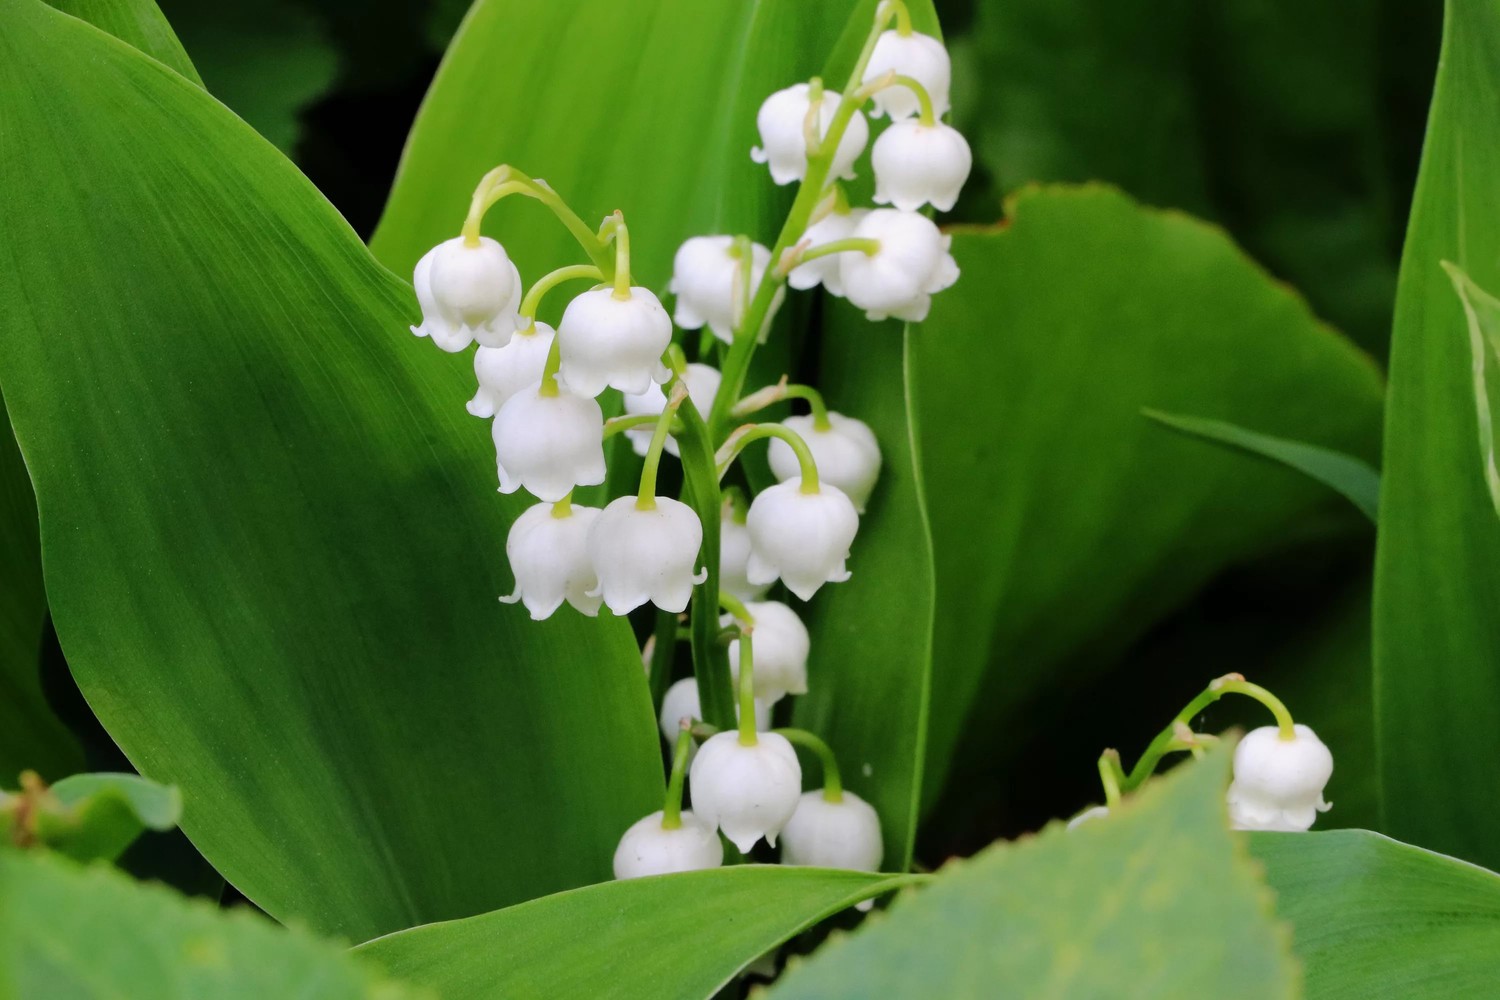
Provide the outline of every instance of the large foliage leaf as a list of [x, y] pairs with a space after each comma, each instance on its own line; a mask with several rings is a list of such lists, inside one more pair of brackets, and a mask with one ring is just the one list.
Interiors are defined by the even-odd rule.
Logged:
[[930, 773], [939, 774], [957, 745], [963, 769], [1011, 767], [1011, 752], [1036, 723], [1027, 708], [1047, 688], [1087, 686], [1120, 650], [1227, 567], [1284, 542], [1298, 521], [1319, 510], [1357, 519], [1353, 510], [1296, 472], [1208, 450], [1141, 417], [1143, 406], [1202, 415], [1372, 458], [1378, 434], [1381, 384], [1370, 360], [1311, 316], [1304, 304], [1254, 266], [1218, 231], [1179, 215], [1144, 210], [1118, 192], [1090, 187], [1036, 189], [1017, 198], [1005, 229], [958, 233], [953, 247], [964, 276], [936, 301], [930, 318], [913, 334], [910, 365], [939, 586], [929, 749]]
[[0, 60], [0, 129], [27, 138], [0, 151], [0, 301], [7, 316], [0, 380], [36, 485], [50, 601], [69, 664], [101, 720], [144, 775], [182, 787], [185, 831], [227, 877], [268, 912], [357, 937], [488, 909], [605, 877], [618, 832], [656, 804], [661, 786], [648, 699], [628, 631], [618, 622], [563, 616], [540, 626], [494, 600], [510, 587], [502, 553], [506, 526], [526, 501], [496, 498], [488, 437], [463, 410], [468, 379], [405, 330], [415, 311], [410, 288], [377, 266], [334, 212], [278, 154], [200, 90], [106, 35], [29, 0], [5, 0]]
[[610, 883], [562, 893], [481, 916], [407, 930], [367, 943], [358, 950], [400, 978], [452, 997], [505, 997], [509, 1000], [539, 1000], [556, 997], [631, 1000], [643, 997], [708, 1000], [749, 963], [827, 916], [921, 878], [802, 868], [742, 866]]
[[153, 0], [47, 0], [51, 6], [88, 22], [145, 53], [195, 83], [203, 83], [171, 25]]
[[322, 1000], [389, 1000], [426, 995], [400, 987], [339, 948], [298, 931], [281, 928], [246, 910], [226, 914], [205, 901], [187, 901], [164, 886], [136, 883], [105, 865], [85, 868], [52, 855], [0, 852], [0, 996], [60, 1000], [114, 1000], [125, 997], [158, 1000], [262, 1000], [273, 997], [316, 997]]
[[973, 859], [949, 864], [928, 888], [896, 902], [884, 919], [872, 921], [850, 937], [828, 943], [805, 964], [790, 970], [769, 994], [777, 1000], [881, 997], [902, 1000], [938, 996], [955, 1000], [996, 996], [1150, 998], [1195, 996], [1260, 1000], [1295, 997], [1296, 973], [1283, 932], [1270, 917], [1270, 897], [1228, 829], [1224, 801], [1228, 754], [1184, 767], [1112, 816], [1067, 831], [1057, 823], [1032, 840], [995, 845]]
[[1481, 451], [1470, 335], [1462, 303], [1441, 263], [1449, 260], [1490, 293], [1500, 288], [1500, 234], [1490, 222], [1500, 216], [1500, 6], [1485, 0], [1458, 0], [1449, 4], [1444, 46], [1402, 267], [1393, 340], [1377, 567], [1374, 629], [1378, 732], [1388, 832], [1408, 841], [1494, 866], [1500, 863], [1500, 798], [1475, 792], [1492, 784], [1491, 762], [1500, 757], [1500, 618], [1495, 613], [1495, 595], [1500, 593], [1500, 524], [1485, 483], [1489, 471]]
[[1350, 830], [1302, 835], [1258, 834], [1251, 837], [1252, 852], [1265, 866], [1267, 880], [1277, 896], [1276, 913], [1293, 924], [1293, 949], [1303, 964], [1307, 997], [1323, 1000], [1403, 1000], [1414, 997], [1477, 998], [1492, 996], [1500, 975], [1500, 875], [1365, 831]]

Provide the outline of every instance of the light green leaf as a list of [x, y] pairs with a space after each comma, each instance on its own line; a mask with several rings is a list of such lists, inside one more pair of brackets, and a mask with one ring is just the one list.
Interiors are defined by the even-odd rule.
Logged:
[[1276, 894], [1276, 914], [1293, 924], [1293, 950], [1303, 964], [1307, 997], [1319, 1000], [1405, 1000], [1416, 997], [1453, 999], [1491, 997], [1500, 978], [1500, 875], [1363, 830], [1302, 834], [1255, 834], [1250, 848], [1265, 867], [1267, 881]]
[[168, 20], [152, 0], [47, 0], [51, 6], [91, 24], [132, 46], [174, 70], [192, 82], [202, 86], [202, 81]]
[[956, 232], [953, 251], [963, 273], [956, 285], [935, 299], [931, 317], [913, 333], [910, 366], [938, 581], [928, 791], [954, 753], [970, 773], [1004, 773], [1027, 736], [1052, 721], [1030, 708], [1062, 676], [1075, 688], [1098, 676], [1120, 653], [1225, 569], [1284, 543], [1291, 529], [1322, 513], [1353, 520], [1342, 502], [1294, 471], [1205, 449], [1140, 420], [1142, 407], [1196, 413], [1372, 459], [1379, 433], [1380, 379], [1368, 358], [1309, 314], [1304, 303], [1265, 275], [1217, 230], [1176, 213], [1148, 211], [1112, 189], [1092, 187], [1032, 189], [1015, 200], [1006, 228]]
[[1379, 473], [1367, 462], [1332, 450], [1298, 441], [1261, 434], [1230, 423], [1168, 413], [1147, 409], [1143, 415], [1166, 426], [1203, 439], [1223, 444], [1282, 463], [1307, 475], [1344, 496], [1374, 522], [1378, 522]]
[[776, 1000], [862, 998], [973, 1000], [1000, 996], [1141, 998], [1188, 997], [1259, 1000], [1296, 997], [1296, 967], [1289, 954], [1285, 932], [1270, 917], [1270, 897], [1228, 829], [1224, 799], [1229, 757], [1225, 752], [1185, 766], [1114, 814], [1068, 831], [1056, 823], [1029, 841], [997, 844], [970, 860], [950, 863], [927, 888], [896, 902], [884, 918], [870, 920], [850, 937], [829, 942], [805, 964], [792, 968], [769, 994]]
[[1497, 465], [1493, 416], [1500, 398], [1500, 384], [1492, 385], [1490, 375], [1500, 361], [1500, 301], [1474, 283], [1462, 269], [1448, 261], [1442, 261], [1443, 265], [1462, 303], [1468, 330], [1475, 405], [1480, 468], [1496, 514], [1500, 517], [1500, 469]]
[[1449, 260], [1480, 288], [1500, 289], [1500, 108], [1500, 5], [1484, 0], [1456, 0], [1448, 5], [1444, 44], [1401, 271], [1392, 351], [1376, 566], [1374, 645], [1378, 748], [1385, 801], [1385, 830], [1398, 838], [1491, 866], [1500, 865], [1500, 798], [1480, 792], [1493, 784], [1492, 762], [1500, 758], [1500, 621], [1494, 599], [1500, 591], [1500, 524], [1486, 480], [1488, 462], [1476, 420], [1475, 361], [1463, 305], [1441, 263]]
[[574, 997], [596, 1000], [635, 1000], [646, 997], [708, 1000], [746, 965], [813, 924], [854, 904], [919, 880], [921, 876], [881, 876], [855, 872], [768, 866], [736, 867], [608, 883], [551, 896], [478, 917], [415, 928], [369, 942], [356, 950], [399, 977], [451, 997], [504, 997], [510, 1000]]
[[77, 860], [114, 860], [146, 830], [165, 831], [173, 829], [180, 820], [182, 809], [181, 795], [177, 788], [158, 784], [131, 774], [94, 773], [70, 776], [50, 787], [50, 798], [63, 808], [56, 812], [45, 809], [39, 813], [38, 837], [49, 847]]
[[0, 996], [62, 1000], [115, 1000], [128, 997], [155, 1000], [266, 1000], [270, 998], [315, 997], [319, 1000], [398, 1000], [428, 996], [393, 983], [343, 950], [298, 931], [285, 929], [245, 909], [225, 913], [206, 901], [186, 899], [158, 884], [134, 882], [105, 865], [83, 867], [56, 856], [0, 851]]
[[620, 831], [660, 803], [661, 779], [655, 729], [636, 651], [624, 622], [562, 614], [541, 625], [495, 600], [513, 585], [502, 553], [507, 526], [528, 501], [497, 497], [487, 430], [464, 411], [471, 374], [407, 332], [417, 310], [409, 287], [378, 266], [335, 212], [281, 156], [204, 93], [110, 37], [30, 0], [3, 0], [5, 31], [0, 36], [0, 131], [29, 139], [0, 149], [0, 306], [11, 320], [0, 333], [0, 381], [36, 486], [50, 602], [67, 661], [93, 708], [142, 775], [182, 788], [185, 832], [227, 878], [268, 913], [355, 937], [483, 911], [606, 877]]

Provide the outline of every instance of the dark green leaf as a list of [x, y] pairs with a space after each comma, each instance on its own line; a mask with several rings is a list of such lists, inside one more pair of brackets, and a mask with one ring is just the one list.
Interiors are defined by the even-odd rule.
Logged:
[[1408, 841], [1492, 866], [1500, 863], [1500, 797], [1482, 792], [1494, 782], [1492, 764], [1500, 755], [1500, 619], [1495, 613], [1495, 595], [1500, 592], [1500, 523], [1485, 479], [1493, 475], [1476, 420], [1475, 363], [1463, 305], [1441, 263], [1451, 261], [1480, 288], [1500, 288], [1500, 152], [1500, 6], [1476, 0], [1449, 3], [1444, 48], [1401, 272], [1392, 350], [1374, 610], [1376, 712], [1387, 832]]
[[1461, 268], [1444, 260], [1444, 266], [1462, 303], [1467, 324], [1473, 382], [1472, 391], [1476, 409], [1475, 427], [1478, 446], [1477, 460], [1496, 514], [1500, 517], [1500, 469], [1497, 465], [1495, 446], [1494, 414], [1500, 401], [1500, 378], [1492, 379], [1491, 375], [1500, 363], [1500, 301], [1474, 283]]
[[51, 6], [90, 23], [150, 56], [201, 87], [202, 81], [172, 27], [153, 0], [48, 0]]
[[1307, 475], [1341, 494], [1369, 517], [1372, 522], [1378, 521], [1379, 473], [1367, 462], [1332, 450], [1298, 441], [1261, 434], [1227, 422], [1166, 413], [1147, 409], [1144, 415], [1166, 426], [1203, 439], [1223, 444], [1282, 463]]
[[656, 732], [636, 651], [622, 622], [562, 614], [542, 625], [495, 600], [512, 586], [502, 553], [507, 525], [527, 501], [496, 496], [489, 436], [463, 409], [471, 377], [406, 330], [417, 312], [410, 288], [376, 265], [345, 224], [280, 155], [200, 90], [106, 35], [30, 0], [3, 0], [5, 31], [0, 36], [0, 130], [28, 141], [0, 147], [0, 304], [12, 321], [1, 331], [0, 380], [35, 481], [52, 612], [72, 670], [101, 720], [143, 774], [183, 789], [185, 830], [225, 877], [271, 914], [357, 937], [489, 909], [606, 877], [619, 832], [660, 802]]
[[566, 997], [627, 1000], [649, 997], [708, 1000], [742, 968], [802, 930], [843, 909], [916, 880], [916, 876], [887, 876], [806, 868], [736, 867], [609, 883], [563, 893], [469, 919], [411, 929], [365, 944], [356, 953], [372, 958], [396, 976], [451, 997], [503, 997], [514, 1000]]

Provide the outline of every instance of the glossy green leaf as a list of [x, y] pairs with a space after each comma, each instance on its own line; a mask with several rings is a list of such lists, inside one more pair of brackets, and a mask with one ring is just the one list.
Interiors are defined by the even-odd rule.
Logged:
[[53, 1000], [111, 1000], [148, 997], [152, 1000], [265, 1000], [269, 998], [316, 997], [320, 1000], [396, 1000], [428, 996], [395, 984], [342, 949], [299, 931], [284, 929], [245, 909], [227, 913], [202, 900], [187, 900], [161, 885], [135, 882], [107, 866], [84, 867], [57, 857], [34, 853], [0, 852], [0, 995]]
[[1444, 266], [1462, 303], [1469, 337], [1478, 457], [1481, 473], [1496, 513], [1500, 517], [1500, 468], [1497, 464], [1495, 446], [1494, 413], [1500, 400], [1500, 378], [1493, 375], [1500, 362], [1500, 300], [1475, 284], [1461, 268], [1444, 260]]
[[1374, 522], [1378, 521], [1379, 473], [1367, 462], [1338, 452], [1301, 442], [1258, 433], [1230, 423], [1161, 412], [1147, 409], [1143, 415], [1166, 426], [1203, 439], [1223, 444], [1282, 463], [1307, 475], [1344, 496]]
[[1500, 216], [1500, 6], [1480, 0], [1450, 2], [1444, 48], [1403, 260], [1393, 338], [1376, 574], [1374, 629], [1378, 734], [1388, 833], [1408, 841], [1492, 866], [1500, 865], [1500, 798], [1477, 791], [1491, 786], [1493, 761], [1500, 758], [1500, 617], [1493, 612], [1500, 587], [1500, 523], [1486, 485], [1487, 464], [1478, 427], [1471, 336], [1463, 305], [1441, 263], [1451, 261], [1479, 288], [1500, 289], [1500, 231], [1491, 223]]
[[1016, 199], [1006, 228], [957, 233], [953, 249], [963, 274], [913, 336], [910, 365], [938, 584], [928, 775], [938, 775], [957, 748], [963, 768], [1017, 766], [1012, 754], [1030, 730], [1052, 724], [1028, 708], [1052, 684], [1087, 684], [1128, 646], [1223, 570], [1278, 545], [1314, 514], [1358, 517], [1320, 486], [1286, 468], [1254, 462], [1166, 433], [1140, 417], [1142, 407], [1191, 412], [1372, 459], [1379, 428], [1380, 382], [1369, 359], [1310, 315], [1304, 303], [1265, 275], [1217, 230], [1175, 213], [1149, 211], [1106, 187], [1033, 189]]
[[736, 867], [608, 883], [551, 896], [481, 916], [406, 930], [365, 944], [356, 951], [406, 981], [431, 988], [446, 997], [504, 997], [508, 1000], [577, 997], [593, 1000], [634, 1000], [645, 997], [707, 1000], [751, 962], [813, 924], [854, 904], [919, 880], [920, 876], [881, 876], [855, 872], [768, 866]]
[[897, 901], [883, 918], [870, 920], [850, 937], [829, 942], [806, 963], [790, 970], [769, 994], [776, 1000], [862, 998], [973, 1000], [1000, 996], [1145, 998], [1186, 997], [1256, 1000], [1295, 997], [1297, 977], [1284, 932], [1271, 918], [1270, 897], [1228, 829], [1224, 800], [1229, 754], [1222, 753], [1183, 767], [1111, 816], [1068, 830], [1056, 823], [1031, 840], [995, 845], [970, 860], [949, 863], [929, 887]]
[[1365, 831], [1349, 830], [1307, 834], [1254, 834], [1250, 839], [1252, 852], [1264, 864], [1267, 881], [1276, 894], [1276, 914], [1292, 924], [1293, 949], [1303, 966], [1306, 996], [1318, 1000], [1406, 1000], [1417, 997], [1454, 999], [1491, 997], [1500, 978], [1500, 876], [1483, 869]]
[[48, 0], [50, 5], [95, 26], [143, 52], [201, 86], [202, 81], [172, 26], [153, 0]]
[[636, 651], [622, 622], [563, 614], [542, 625], [494, 599], [512, 586], [502, 551], [507, 525], [527, 501], [496, 496], [489, 436], [463, 409], [471, 377], [406, 330], [416, 311], [410, 288], [374, 263], [346, 225], [280, 155], [200, 90], [100, 32], [29, 0], [6, 0], [0, 44], [0, 131], [29, 137], [0, 151], [0, 305], [13, 320], [0, 333], [0, 381], [36, 485], [50, 600], [63, 649], [90, 704], [142, 774], [183, 789], [185, 832], [229, 880], [269, 913], [360, 938], [431, 920], [466, 915], [606, 877], [619, 831], [658, 803], [661, 783], [654, 725]]

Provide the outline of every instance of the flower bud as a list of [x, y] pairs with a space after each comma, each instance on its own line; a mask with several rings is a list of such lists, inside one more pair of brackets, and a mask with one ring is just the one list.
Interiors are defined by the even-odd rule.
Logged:
[[743, 745], [737, 732], [723, 731], [709, 738], [700, 748], [690, 768], [689, 777], [694, 807], [701, 818], [717, 826], [741, 852], [748, 852], [762, 836], [774, 848], [776, 838], [796, 810], [801, 790], [801, 769], [794, 749], [784, 737], [773, 732], [760, 734], [755, 745]]
[[631, 394], [644, 393], [653, 382], [665, 383], [671, 375], [660, 359], [671, 342], [672, 322], [656, 296], [646, 288], [632, 286], [630, 297], [620, 300], [609, 286], [583, 292], [570, 301], [559, 324], [561, 375], [571, 389], [581, 395], [596, 396], [609, 386]]
[[[840, 271], [840, 254], [832, 254], [797, 265], [788, 274], [787, 282], [793, 289], [806, 290], [821, 284], [832, 295], [843, 296], [843, 287]], [[807, 249], [813, 249], [821, 245], [850, 237], [859, 221], [868, 213], [868, 209], [855, 209], [844, 213], [830, 212], [806, 229], [799, 243], [805, 244]]]
[[467, 404], [468, 412], [477, 417], [491, 418], [508, 399], [522, 389], [540, 381], [555, 334], [553, 328], [543, 323], [536, 323], [533, 330], [530, 326], [518, 331], [504, 347], [477, 347], [474, 358], [474, 368], [478, 386], [476, 394]]
[[822, 484], [818, 493], [803, 493], [800, 475], [763, 490], [753, 501], [746, 519], [753, 547], [746, 569], [747, 580], [755, 584], [770, 584], [779, 577], [796, 596], [809, 601], [824, 582], [842, 582], [851, 576], [844, 565], [858, 528], [858, 515], [850, 499], [834, 485]]
[[421, 324], [410, 329], [418, 336], [430, 337], [440, 348], [451, 353], [461, 351], [474, 341], [493, 348], [503, 347], [520, 324], [516, 311], [521, 301], [522, 288], [519, 273], [500, 244], [484, 236], [476, 247], [467, 246], [463, 237], [456, 237], [437, 245], [419, 260], [414, 273], [414, 287], [424, 316]]
[[[935, 115], [942, 117], [950, 108], [951, 60], [942, 42], [931, 36], [915, 32], [904, 36], [895, 30], [887, 30], [879, 37], [868, 61], [862, 82], [868, 83], [891, 72], [914, 79], [929, 93]], [[919, 99], [910, 88], [898, 84], [880, 90], [872, 98], [875, 117], [887, 113], [893, 121], [911, 117], [920, 111]]]
[[588, 593], [597, 583], [586, 545], [587, 532], [600, 512], [597, 508], [572, 505], [564, 512], [556, 512], [551, 503], [541, 503], [528, 508], [513, 524], [507, 537], [506, 551], [516, 582], [514, 594], [499, 599], [506, 603], [522, 602], [534, 620], [546, 619], [566, 600], [577, 610], [590, 617], [597, 615], [601, 599]]
[[[682, 718], [702, 719], [702, 710], [696, 679], [691, 676], [674, 682], [664, 694], [659, 720], [660, 727], [668, 745], [675, 745]], [[764, 731], [771, 728], [771, 706], [758, 698], [755, 701], [756, 730]], [[738, 704], [736, 700], [736, 721], [738, 718]]]
[[[708, 413], [721, 381], [721, 374], [718, 369], [706, 364], [690, 363], [686, 367], [683, 379], [689, 398], [702, 415]], [[626, 415], [660, 415], [666, 404], [666, 397], [660, 385], [652, 384], [644, 393], [623, 395], [624, 411]], [[637, 454], [644, 457], [647, 453], [655, 429], [648, 425], [624, 431]], [[664, 446], [666, 451], [675, 456], [679, 455], [679, 447], [675, 439], [669, 435]]]
[[901, 211], [915, 211], [928, 203], [941, 212], [952, 209], [972, 169], [972, 155], [968, 143], [956, 129], [940, 122], [925, 126], [914, 118], [893, 124], [884, 131], [874, 145], [871, 158], [876, 184], [873, 200], [879, 204], [890, 204]]
[[751, 584], [746, 575], [748, 562], [753, 548], [748, 527], [745, 523], [736, 520], [732, 510], [726, 505], [721, 513], [720, 536], [720, 589], [744, 601], [760, 600], [765, 595], [774, 580], [763, 584]]
[[[754, 619], [752, 678], [756, 697], [772, 705], [787, 694], [801, 695], [807, 693], [807, 663], [810, 651], [810, 635], [805, 625], [791, 608], [779, 601], [748, 602], [746, 609]], [[729, 644], [728, 653], [732, 676], [737, 686], [739, 679], [740, 657], [740, 643], [737, 638]], [[737, 620], [730, 613], [721, 617], [720, 626], [729, 626]]]
[[1235, 829], [1301, 832], [1308, 830], [1313, 824], [1317, 813], [1331, 808], [1321, 795], [1333, 771], [1333, 760], [1329, 750], [1309, 727], [1297, 723], [1293, 740], [1282, 740], [1278, 726], [1259, 727], [1247, 734], [1236, 747], [1233, 763], [1233, 778], [1227, 796], [1231, 824]]
[[747, 297], [744, 264], [733, 252], [734, 237], [723, 235], [693, 237], [684, 242], [674, 257], [673, 275], [668, 289], [676, 296], [674, 320], [683, 329], [699, 329], [707, 325], [715, 337], [726, 343], [732, 342], [737, 319], [748, 306], [770, 262], [770, 250], [757, 243], [752, 245]]
[[880, 821], [875, 809], [854, 793], [844, 789], [838, 802], [828, 802], [822, 789], [802, 794], [794, 814], [782, 832], [782, 862], [787, 865], [838, 868], [873, 872], [878, 870], [884, 855]]
[[492, 427], [501, 493], [510, 494], [523, 487], [542, 501], [557, 502], [577, 486], [601, 485], [607, 476], [603, 447], [603, 415], [597, 401], [563, 390], [554, 395], [543, 395], [539, 381], [513, 395], [497, 412]]
[[878, 240], [881, 248], [874, 254], [852, 253], [840, 254], [840, 274], [846, 296], [851, 304], [865, 310], [868, 318], [877, 321], [891, 316], [914, 322], [924, 321], [930, 308], [931, 294], [951, 286], [959, 277], [959, 270], [949, 251], [951, 237], [943, 234], [931, 220], [920, 214], [889, 209], [877, 209], [869, 212], [855, 228], [852, 237]]
[[[881, 453], [873, 432], [865, 422], [829, 411], [830, 428], [819, 430], [812, 415], [793, 416], [782, 421], [782, 425], [797, 433], [806, 443], [813, 456], [821, 481], [842, 490], [862, 515], [881, 468]], [[800, 466], [791, 447], [779, 438], [772, 438], [768, 452], [769, 465], [777, 479], [784, 481], [800, 475]]]
[[693, 587], [706, 579], [706, 571], [693, 572], [702, 540], [702, 527], [694, 511], [683, 502], [658, 496], [652, 509], [640, 509], [635, 495], [627, 495], [610, 502], [594, 522], [587, 539], [588, 551], [599, 581], [595, 591], [615, 615], [624, 615], [649, 601], [667, 612], [680, 613], [687, 607]]
[[722, 864], [723, 848], [714, 827], [695, 816], [693, 812], [685, 810], [680, 813], [681, 825], [673, 830], [662, 827], [664, 812], [659, 810], [634, 823], [622, 837], [613, 858], [613, 869], [616, 880], [715, 868]]
[[[751, 150], [751, 159], [757, 163], [768, 164], [773, 181], [780, 186], [802, 180], [806, 174], [808, 155], [806, 143], [806, 121], [811, 105], [809, 84], [799, 83], [769, 95], [758, 111], [757, 123], [762, 145]], [[868, 125], [862, 113], [855, 111], [836, 150], [829, 174], [829, 180], [854, 177], [852, 166], [867, 145], [869, 133]], [[837, 92], [824, 91], [818, 115], [819, 138], [826, 136], [841, 99]]]

